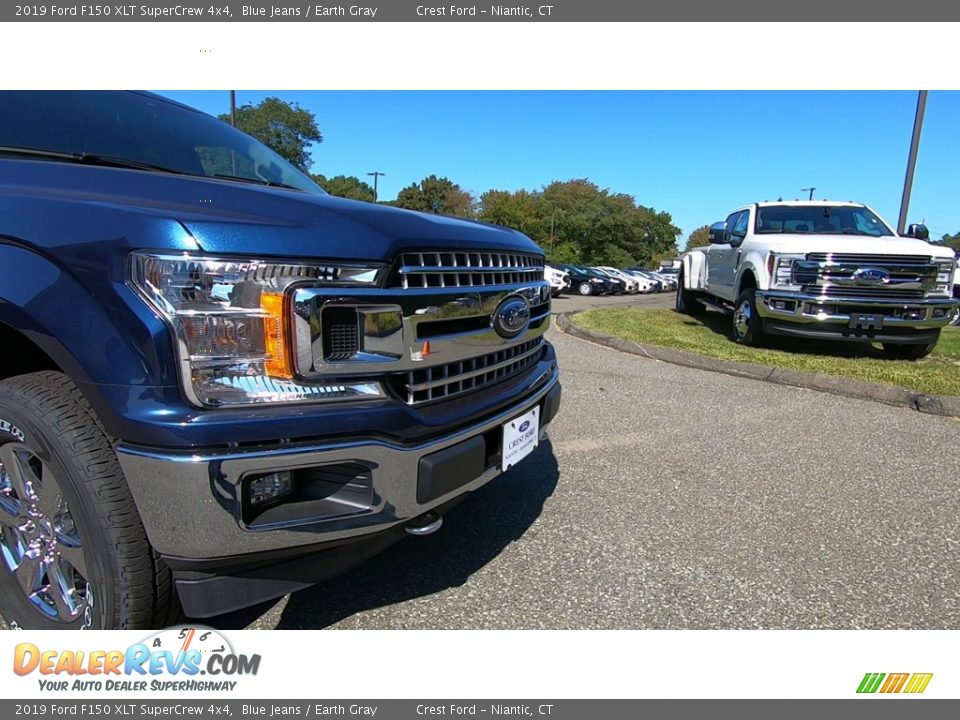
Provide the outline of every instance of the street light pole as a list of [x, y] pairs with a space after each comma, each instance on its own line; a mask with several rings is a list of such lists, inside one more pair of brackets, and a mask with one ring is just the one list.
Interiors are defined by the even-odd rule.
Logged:
[[803, 188], [802, 187], [801, 192], [809, 192], [809, 195], [808, 199], [812, 201], [813, 197], [813, 192], [817, 189], [814, 187], [810, 187], [808, 188]]
[[374, 180], [374, 203], [376, 204], [378, 201], [378, 178], [381, 176], [385, 176], [386, 173], [375, 171], [373, 172], [368, 172], [367, 175], [369, 176], [373, 176]]
[[914, 176], [927, 96], [927, 90], [919, 91], [913, 131], [903, 192], [897, 232], [900, 236], [905, 232]]
[[231, 89], [230, 94], [230, 110], [231, 126], [236, 127], [236, 91]]

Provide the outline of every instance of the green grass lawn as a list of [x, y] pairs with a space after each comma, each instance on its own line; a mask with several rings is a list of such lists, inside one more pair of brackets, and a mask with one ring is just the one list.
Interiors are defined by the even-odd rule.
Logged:
[[572, 320], [578, 326], [631, 341], [692, 352], [713, 358], [765, 365], [779, 368], [820, 373], [897, 386], [928, 394], [960, 396], [960, 327], [945, 328], [933, 354], [920, 361], [887, 360], [879, 346], [774, 338], [769, 348], [758, 349], [738, 345], [730, 339], [730, 318], [715, 312], [698, 318], [683, 315], [668, 309], [623, 308], [597, 308], [575, 315]]

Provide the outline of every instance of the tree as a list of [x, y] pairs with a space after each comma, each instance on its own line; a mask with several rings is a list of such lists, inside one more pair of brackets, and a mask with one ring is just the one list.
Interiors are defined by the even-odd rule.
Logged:
[[[322, 135], [316, 124], [314, 114], [302, 108], [296, 103], [287, 103], [276, 97], [268, 97], [257, 105], [245, 104], [237, 108], [236, 113], [238, 128], [262, 142], [303, 172], [307, 171], [312, 163], [309, 153], [309, 144], [323, 142]], [[223, 114], [218, 117], [225, 122], [231, 121], [229, 114]]]
[[680, 231], [673, 223], [670, 215], [638, 204], [632, 196], [603, 189], [585, 178], [565, 181], [554, 181], [539, 191], [520, 190], [516, 191], [490, 190], [481, 196], [480, 219], [520, 230], [528, 235], [545, 250], [548, 259], [559, 262], [606, 264], [622, 267], [640, 263], [649, 264], [661, 257], [674, 257], [677, 251], [675, 240]]
[[519, 230], [532, 237], [540, 237], [545, 233], [549, 236], [549, 207], [545, 207], [545, 203], [540, 193], [521, 190], [514, 192], [502, 190], [490, 190], [481, 195], [479, 216], [483, 221]]
[[322, 175], [311, 176], [317, 184], [332, 195], [345, 198], [370, 202], [374, 202], [374, 190], [369, 184], [354, 176], [337, 175], [329, 179]]
[[463, 217], [474, 217], [476, 213], [476, 202], [473, 196], [445, 177], [439, 178], [433, 174], [417, 183], [412, 184], [400, 191], [394, 204], [398, 207], [436, 214], [453, 215]]
[[694, 248], [706, 246], [709, 242], [709, 232], [710, 228], [708, 225], [704, 225], [691, 232], [688, 237], [684, 252], [688, 251]]
[[960, 249], [960, 232], [953, 235], [944, 234], [940, 241], [937, 241], [937, 244], [945, 245], [954, 249]]

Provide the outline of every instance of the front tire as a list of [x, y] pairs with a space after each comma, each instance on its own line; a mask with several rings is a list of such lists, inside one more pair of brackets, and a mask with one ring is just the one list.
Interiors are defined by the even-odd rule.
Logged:
[[170, 572], [153, 552], [111, 444], [76, 385], [60, 372], [40, 372], [0, 381], [0, 612], [11, 627], [35, 629], [143, 629], [171, 625], [181, 617]]
[[907, 360], [918, 360], [923, 358], [930, 354], [933, 350], [939, 337], [939, 330], [936, 341], [928, 344], [897, 344], [883, 343], [882, 346], [885, 353], [890, 359]]
[[766, 341], [766, 335], [763, 330], [762, 321], [756, 306], [756, 290], [752, 288], [747, 288], [740, 293], [736, 302], [733, 315], [733, 340], [740, 344], [753, 347], [759, 347], [764, 345]]
[[593, 287], [591, 283], [587, 282], [581, 282], [578, 287], [578, 291], [581, 296], [589, 296], [593, 294]]

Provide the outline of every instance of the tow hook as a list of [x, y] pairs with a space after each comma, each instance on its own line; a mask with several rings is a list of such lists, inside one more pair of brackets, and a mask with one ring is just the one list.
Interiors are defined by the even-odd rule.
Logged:
[[440, 529], [443, 523], [443, 518], [436, 513], [431, 511], [409, 521], [404, 528], [407, 534], [415, 536], [425, 536], [433, 533]]

